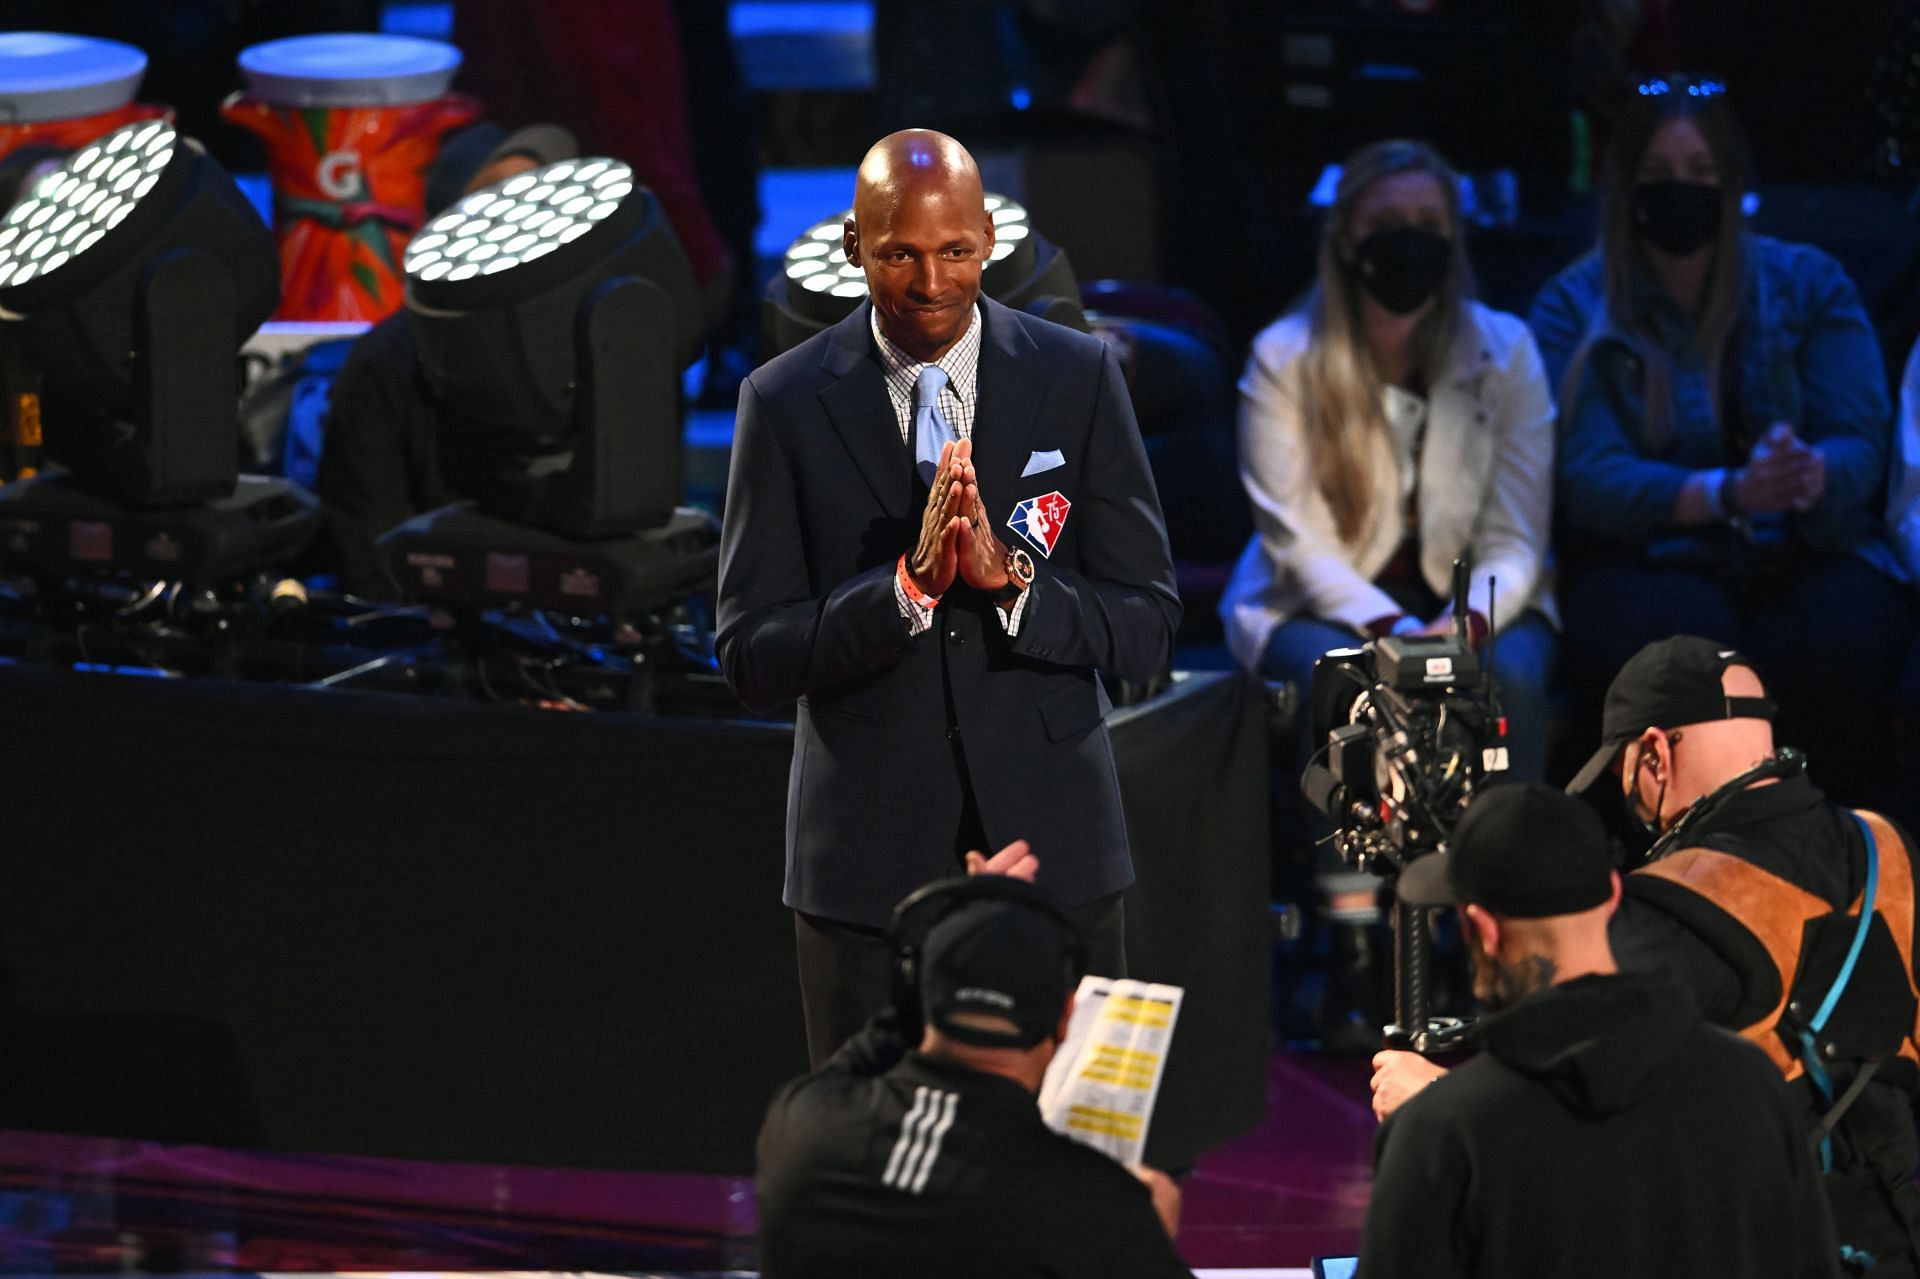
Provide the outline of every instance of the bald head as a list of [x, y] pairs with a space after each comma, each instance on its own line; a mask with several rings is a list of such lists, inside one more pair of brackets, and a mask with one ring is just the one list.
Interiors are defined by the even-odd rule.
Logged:
[[[1654, 815], [1661, 829], [1670, 826], [1694, 803], [1774, 755], [1775, 747], [1772, 722], [1757, 715], [1684, 724], [1669, 730], [1648, 728], [1626, 745], [1621, 758], [1623, 792], [1637, 812]], [[1730, 665], [1721, 673], [1722, 694], [1728, 698], [1765, 698], [1764, 684], [1751, 666]]]
[[853, 216], [845, 223], [843, 243], [848, 262], [862, 267], [882, 332], [917, 360], [936, 361], [964, 335], [972, 320], [981, 272], [994, 246], [994, 231], [973, 157], [955, 139], [931, 130], [906, 130], [884, 137], [868, 151], [857, 173]]
[[984, 210], [984, 194], [976, 163], [964, 147], [950, 136], [931, 130], [911, 129], [888, 135], [869, 148], [857, 172], [854, 206], [856, 222], [865, 223], [876, 217], [886, 217], [908, 192], [933, 187], [959, 201], [968, 201]]
[[[1773, 752], [1773, 727], [1769, 720], [1755, 715], [1706, 722], [1686, 727], [1689, 736], [1700, 744], [1702, 760], [1715, 759], [1711, 770], [1719, 775], [1718, 785], [1747, 770]], [[1747, 666], [1730, 666], [1722, 673], [1721, 684], [1724, 695], [1730, 699], [1760, 699], [1766, 697], [1766, 690], [1757, 673]]]

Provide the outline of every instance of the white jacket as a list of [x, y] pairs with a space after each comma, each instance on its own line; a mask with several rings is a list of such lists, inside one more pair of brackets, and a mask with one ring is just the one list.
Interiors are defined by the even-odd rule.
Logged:
[[[1519, 318], [1470, 302], [1426, 403], [1394, 386], [1385, 391], [1390, 437], [1377, 440], [1371, 513], [1355, 544], [1343, 543], [1314, 477], [1301, 411], [1301, 359], [1309, 344], [1309, 325], [1300, 314], [1285, 315], [1258, 335], [1240, 385], [1239, 434], [1242, 476], [1252, 503], [1256, 532], [1237, 565], [1220, 604], [1229, 646], [1244, 667], [1256, 669], [1274, 627], [1295, 616], [1312, 616], [1358, 628], [1399, 608], [1372, 580], [1388, 565], [1404, 534], [1405, 496], [1418, 481], [1421, 577], [1443, 599], [1451, 593], [1451, 563], [1465, 554], [1472, 567], [1468, 606], [1487, 615], [1492, 581], [1497, 581], [1495, 625], [1502, 629], [1532, 606], [1558, 625], [1547, 573], [1554, 441], [1552, 400], [1534, 339]], [[1419, 475], [1413, 476], [1412, 449], [1424, 406], [1426, 425]]]

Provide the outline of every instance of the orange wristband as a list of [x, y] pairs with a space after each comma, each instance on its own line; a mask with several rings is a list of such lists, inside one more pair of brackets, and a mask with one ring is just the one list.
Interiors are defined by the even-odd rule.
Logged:
[[922, 609], [931, 610], [939, 604], [939, 596], [930, 596], [921, 591], [914, 582], [907, 568], [907, 558], [904, 553], [898, 561], [896, 571], [897, 580], [908, 599]]

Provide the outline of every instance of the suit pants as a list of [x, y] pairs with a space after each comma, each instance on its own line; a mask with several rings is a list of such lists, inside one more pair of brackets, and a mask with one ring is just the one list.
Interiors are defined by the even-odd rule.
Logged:
[[[794, 912], [799, 972], [810, 1064], [818, 1069], [836, 1049], [892, 1001], [893, 952], [885, 932]], [[1066, 912], [1087, 942], [1090, 973], [1113, 977], [1126, 976], [1123, 894], [1117, 892]]]

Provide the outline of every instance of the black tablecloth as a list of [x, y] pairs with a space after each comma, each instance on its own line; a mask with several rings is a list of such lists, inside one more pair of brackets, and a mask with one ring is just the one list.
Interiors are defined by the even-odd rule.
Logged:
[[[0, 671], [0, 1126], [412, 1158], [699, 1172], [745, 1172], [766, 1096], [805, 1065], [789, 913], [779, 904], [789, 727], [777, 724], [559, 713], [401, 697], [201, 681], [165, 682], [15, 667]], [[1189, 987], [1148, 1155], [1173, 1167], [1257, 1122], [1265, 1107], [1266, 897], [1264, 724], [1256, 687], [1234, 676], [1198, 675], [1111, 722], [1140, 879], [1127, 900], [1130, 962], [1136, 975]]]

